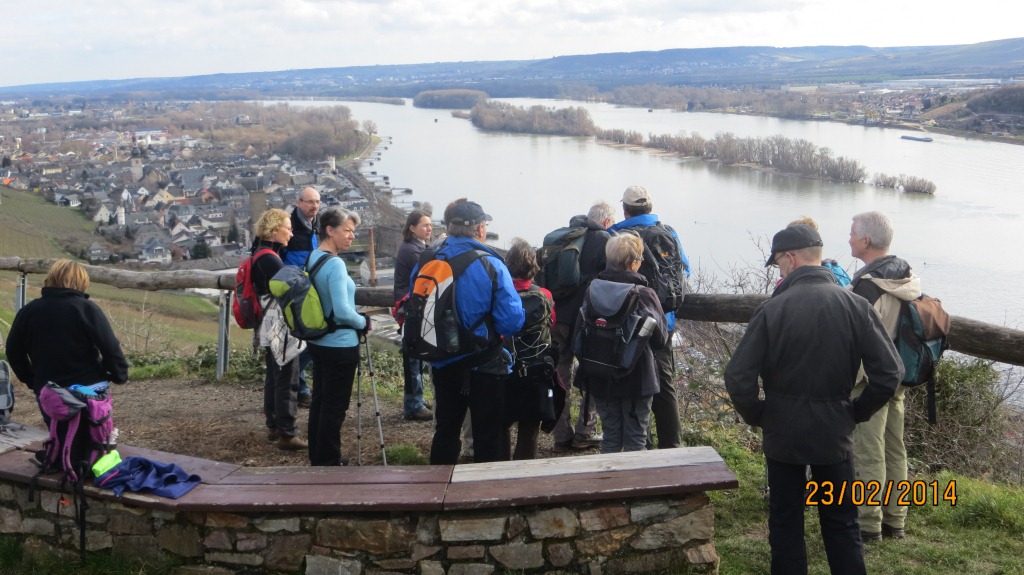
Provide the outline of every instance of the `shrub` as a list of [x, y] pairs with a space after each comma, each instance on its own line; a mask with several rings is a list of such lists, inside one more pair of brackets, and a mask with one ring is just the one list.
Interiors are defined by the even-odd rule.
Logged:
[[961, 356], [940, 360], [936, 380], [937, 424], [931, 426], [927, 420], [927, 394], [924, 387], [907, 390], [905, 406], [905, 439], [911, 466], [931, 470], [949, 470], [975, 477], [991, 477], [998, 480], [1019, 480], [1020, 463], [1011, 440], [1009, 411], [1006, 404], [1012, 391], [1006, 380], [990, 361]]
[[[249, 349], [243, 350], [232, 348], [229, 353], [228, 362], [229, 368], [225, 376], [225, 380], [241, 382], [261, 382], [264, 378], [265, 365], [262, 349], [257, 353], [252, 353]], [[194, 355], [186, 360], [186, 365], [190, 373], [207, 380], [212, 380], [216, 379], [217, 349], [216, 344], [201, 344]]]

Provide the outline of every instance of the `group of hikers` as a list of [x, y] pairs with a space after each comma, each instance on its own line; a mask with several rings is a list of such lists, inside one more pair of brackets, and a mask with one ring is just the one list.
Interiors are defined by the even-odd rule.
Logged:
[[[402, 327], [405, 419], [434, 422], [430, 464], [456, 464], [469, 454], [475, 463], [536, 458], [539, 430], [551, 433], [555, 452], [598, 448], [604, 453], [682, 446], [672, 341], [691, 269], [678, 235], [653, 212], [653, 198], [644, 187], [633, 185], [623, 191], [620, 222], [610, 204], [600, 201], [547, 236], [539, 249], [516, 237], [504, 255], [486, 243], [490, 215], [477, 203], [461, 197], [444, 209], [445, 234], [435, 238], [430, 214], [417, 209], [407, 216], [396, 264], [393, 313]], [[766, 266], [777, 266], [781, 277], [771, 297], [757, 308], [725, 371], [725, 386], [741, 418], [763, 430], [770, 507], [769, 526], [773, 573], [806, 573], [803, 519], [808, 481], [837, 486], [876, 481], [884, 487], [907, 479], [906, 451], [903, 440], [903, 365], [893, 343], [901, 303], [921, 296], [920, 281], [906, 262], [888, 253], [894, 230], [888, 217], [879, 211], [854, 215], [849, 238], [850, 254], [865, 264], [851, 277], [822, 263], [822, 241], [812, 219], [797, 220], [774, 235]], [[351, 247], [360, 216], [338, 206], [321, 210], [320, 194], [311, 186], [300, 191], [291, 210], [267, 209], [254, 225], [250, 280], [265, 310], [255, 340], [267, 350], [263, 408], [268, 440], [283, 450], [306, 450], [313, 466], [347, 466], [339, 441], [360, 357], [359, 344], [373, 328], [369, 317], [356, 309], [355, 286], [339, 253]], [[41, 296], [17, 314], [7, 339], [7, 354], [15, 374], [38, 394], [50, 381], [61, 387], [127, 381], [127, 363], [102, 311], [87, 298], [88, 276], [79, 264], [62, 259], [50, 269]], [[863, 542], [904, 537], [907, 508], [894, 500], [862, 507], [841, 499], [817, 508], [832, 573], [864, 573]], [[288, 342], [288, 327], [271, 294], [271, 281], [287, 264], [305, 269], [331, 329], [296, 346]], [[301, 438], [295, 418], [299, 406], [309, 407], [307, 438]], [[430, 368], [434, 405], [424, 401], [423, 374]], [[308, 363], [312, 363], [312, 386], [301, 379]]]

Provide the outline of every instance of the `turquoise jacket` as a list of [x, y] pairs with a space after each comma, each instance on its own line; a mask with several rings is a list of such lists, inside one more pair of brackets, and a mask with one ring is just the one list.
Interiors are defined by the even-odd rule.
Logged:
[[355, 298], [355, 283], [348, 274], [346, 265], [342, 259], [322, 250], [312, 251], [306, 270], [308, 271], [323, 257], [330, 257], [313, 278], [313, 284], [320, 298], [325, 317], [329, 317], [334, 312], [334, 323], [343, 327], [318, 339], [310, 340], [311, 344], [327, 347], [355, 347], [359, 345], [358, 331], [365, 327], [366, 319], [356, 311]]

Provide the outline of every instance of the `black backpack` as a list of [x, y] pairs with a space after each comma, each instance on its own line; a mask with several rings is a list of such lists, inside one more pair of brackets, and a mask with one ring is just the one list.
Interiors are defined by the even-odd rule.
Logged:
[[647, 279], [649, 287], [655, 290], [664, 313], [675, 312], [682, 304], [687, 290], [686, 277], [687, 266], [683, 260], [679, 244], [672, 228], [659, 221], [650, 226], [639, 226], [631, 228], [639, 233], [644, 245], [643, 261], [638, 271]]
[[538, 249], [537, 258], [540, 269], [536, 281], [541, 286], [549, 290], [555, 298], [561, 298], [573, 293], [583, 285], [584, 281], [580, 268], [580, 256], [586, 239], [588, 228], [573, 226], [556, 229], [544, 237], [542, 248]]
[[573, 342], [573, 352], [588, 377], [620, 380], [631, 374], [635, 369], [657, 322], [656, 318], [644, 318], [639, 312], [639, 294], [640, 286], [597, 279], [591, 283], [585, 296], [578, 320], [576, 335]]
[[541, 360], [551, 345], [550, 325], [552, 309], [552, 303], [537, 285], [532, 285], [527, 289], [518, 291], [525, 313], [525, 318], [523, 326], [517, 334], [510, 338], [505, 338], [504, 344], [511, 354], [517, 367]]

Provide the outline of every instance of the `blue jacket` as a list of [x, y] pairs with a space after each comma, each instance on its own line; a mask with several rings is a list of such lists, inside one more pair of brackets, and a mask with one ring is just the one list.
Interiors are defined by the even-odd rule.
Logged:
[[[446, 260], [465, 252], [473, 250], [482, 250], [490, 254], [484, 257], [495, 270], [497, 288], [492, 302], [492, 282], [481, 260], [474, 261], [457, 281], [456, 302], [462, 324], [467, 329], [476, 323], [486, 314], [491, 314], [495, 331], [503, 337], [510, 337], [519, 332], [525, 320], [525, 313], [522, 306], [521, 298], [514, 287], [511, 276], [501, 257], [491, 248], [471, 238], [459, 237], [448, 237], [436, 252], [437, 259]], [[464, 355], [450, 359], [431, 363], [435, 367], [443, 367], [460, 360]], [[482, 337], [488, 337], [486, 322], [481, 322], [474, 333]], [[501, 350], [507, 357], [507, 365], [511, 368], [511, 357], [506, 350]], [[417, 275], [419, 265], [412, 272], [412, 279]]]
[[185, 494], [200, 483], [201, 479], [198, 475], [190, 474], [176, 464], [150, 460], [142, 457], [133, 456], [126, 459], [94, 480], [94, 484], [101, 488], [112, 489], [117, 497], [126, 489], [135, 492], [146, 491], [155, 495], [176, 499]]
[[318, 238], [316, 232], [316, 217], [312, 223], [301, 213], [298, 207], [292, 206], [291, 219], [293, 234], [283, 255], [284, 264], [302, 267], [310, 253], [318, 248]]
[[[649, 227], [654, 225], [660, 220], [658, 216], [654, 214], [642, 214], [627, 219], [613, 225], [608, 228], [608, 232], [616, 232], [635, 227]], [[690, 275], [690, 265], [677, 233], [673, 228], [672, 234], [679, 243], [680, 254], [685, 266], [685, 274], [688, 279]], [[675, 315], [674, 310], [666, 312], [667, 326], [670, 333], [674, 331], [675, 323]]]

